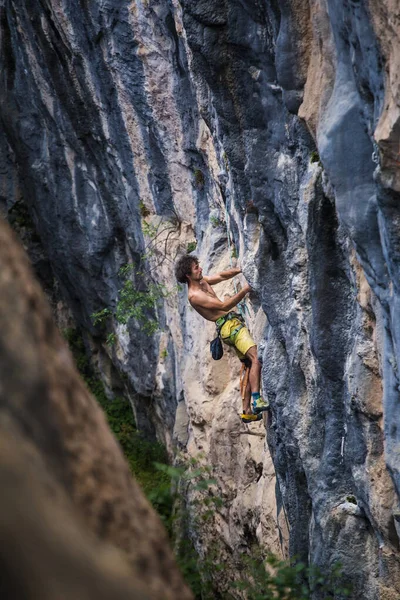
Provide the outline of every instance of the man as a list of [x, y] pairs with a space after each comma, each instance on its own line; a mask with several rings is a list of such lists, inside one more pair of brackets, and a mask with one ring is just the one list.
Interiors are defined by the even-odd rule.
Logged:
[[241, 416], [242, 421], [247, 423], [259, 420], [263, 417], [261, 413], [270, 407], [260, 396], [260, 386], [261, 366], [257, 356], [257, 347], [243, 321], [242, 316], [231, 310], [252, 290], [247, 283], [239, 292], [229, 299], [222, 301], [218, 298], [211, 286], [229, 279], [241, 273], [241, 269], [233, 268], [213, 276], [204, 277], [197, 256], [185, 255], [178, 260], [175, 269], [176, 276], [179, 283], [188, 283], [188, 299], [193, 308], [204, 318], [215, 323], [220, 332], [222, 340], [227, 344], [234, 347], [240, 360], [250, 367], [248, 380], [243, 401], [243, 412]]

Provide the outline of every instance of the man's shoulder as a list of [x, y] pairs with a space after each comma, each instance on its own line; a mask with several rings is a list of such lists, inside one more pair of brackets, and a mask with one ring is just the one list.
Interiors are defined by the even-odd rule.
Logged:
[[204, 291], [202, 290], [195, 290], [193, 291], [189, 291], [188, 294], [188, 298], [189, 302], [196, 301], [196, 299], [201, 298], [202, 295], [203, 297]]

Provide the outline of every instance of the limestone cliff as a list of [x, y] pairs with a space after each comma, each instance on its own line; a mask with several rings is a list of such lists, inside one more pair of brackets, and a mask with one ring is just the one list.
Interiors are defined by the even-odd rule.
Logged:
[[[222, 541], [227, 566], [257, 541], [278, 552], [286, 547], [287, 514], [289, 552], [327, 568], [339, 559], [358, 599], [394, 598], [400, 593], [399, 550], [399, 316], [399, 9], [395, 1], [295, 0], [173, 0], [80, 2], [45, 0], [39, 3], [4, 0], [1, 4], [1, 201], [9, 212], [17, 201], [26, 205], [64, 301], [86, 333], [87, 342], [111, 389], [117, 382], [130, 396], [139, 426], [165, 440], [172, 452], [172, 440], [192, 456], [201, 452], [213, 467], [224, 506], [196, 542], [203, 550], [210, 542], [211, 528]], [[233, 255], [227, 232], [254, 292], [248, 305], [263, 364], [263, 388], [272, 405], [265, 438], [249, 434], [237, 417], [240, 405], [237, 360], [228, 352], [221, 363], [211, 363], [207, 346], [214, 329], [187, 307], [185, 291], [173, 289], [173, 258], [194, 245], [206, 271], [227, 267]], [[164, 300], [146, 311], [146, 319], [157, 319], [162, 330], [147, 336], [140, 318], [121, 325], [111, 316], [103, 327], [93, 325], [92, 313], [117, 306], [121, 288], [120, 268], [133, 263], [134, 288], [145, 293], [150, 276], [170, 289]], [[117, 337], [113, 346], [104, 342], [110, 333]], [[263, 423], [250, 432], [265, 433]], [[274, 504], [275, 472], [279, 486]]]

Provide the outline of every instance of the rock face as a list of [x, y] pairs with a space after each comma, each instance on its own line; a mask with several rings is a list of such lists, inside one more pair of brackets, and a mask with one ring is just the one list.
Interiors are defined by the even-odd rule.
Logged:
[[0, 445], [1, 517], [0, 521], [2, 589], [4, 597], [83, 598], [192, 598], [173, 560], [164, 528], [133, 479], [119, 447], [108, 428], [101, 410], [82, 382], [74, 366], [72, 357], [52, 320], [51, 313], [38, 284], [33, 279], [27, 259], [8, 228], [1, 220], [0, 225]]
[[[85, 3], [73, 8], [68, 2], [20, 3], [9, 0], [0, 6], [3, 85], [0, 89], [2, 202], [8, 210], [18, 201], [26, 204], [63, 297], [86, 336], [100, 369], [107, 373], [110, 387], [117, 374], [131, 398], [139, 425], [172, 446], [172, 441], [191, 455], [201, 453], [213, 468], [224, 505], [216, 514], [212, 527], [196, 534], [198, 547], [205, 550], [216, 530], [223, 545], [226, 568], [257, 541], [277, 552], [288, 543], [290, 553], [329, 569], [338, 559], [357, 599], [395, 598], [400, 594], [399, 535], [399, 350], [400, 346], [399, 295], [399, 8], [394, 0], [359, 2], [348, 0], [273, 1], [219, 0]], [[238, 361], [228, 352], [220, 364], [210, 362], [207, 346], [214, 329], [187, 307], [185, 292], [172, 289], [174, 256], [194, 246], [206, 271], [225, 268], [237, 254], [253, 290], [248, 314], [263, 361], [263, 388], [272, 405], [265, 439], [251, 434], [239, 423]], [[103, 329], [94, 326], [90, 315], [107, 307], [118, 308], [122, 284], [118, 272], [125, 264], [135, 264], [131, 275], [135, 288], [145, 294], [149, 274], [171, 291], [145, 318], [157, 318], [162, 330], [149, 337], [140, 317], [123, 325], [111, 316]], [[272, 498], [275, 483], [271, 457], [279, 485], [277, 505]], [[117, 335], [114, 346], [104, 344], [108, 333]], [[259, 423], [250, 432], [263, 433], [266, 427]]]

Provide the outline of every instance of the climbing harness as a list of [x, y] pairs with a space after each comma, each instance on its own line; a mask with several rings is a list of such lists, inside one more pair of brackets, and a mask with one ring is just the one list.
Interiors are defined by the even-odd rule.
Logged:
[[223, 355], [223, 348], [221, 336], [221, 330], [224, 324], [229, 320], [234, 318], [240, 321], [240, 323], [230, 334], [229, 338], [223, 340], [229, 345], [234, 345], [237, 333], [245, 326], [243, 317], [239, 314], [234, 312], [229, 312], [228, 314], [221, 317], [217, 319], [215, 323], [216, 327], [217, 336], [210, 342], [210, 349], [213, 360], [220, 360]]
[[217, 331], [219, 335], [224, 324], [228, 321], [232, 319], [236, 319], [236, 320], [240, 321], [239, 325], [230, 333], [229, 338], [224, 339], [225, 343], [229, 345], [234, 345], [237, 333], [244, 327], [246, 326], [244, 318], [241, 314], [232, 311], [227, 314], [217, 319], [215, 323], [217, 328]]

